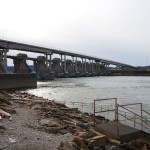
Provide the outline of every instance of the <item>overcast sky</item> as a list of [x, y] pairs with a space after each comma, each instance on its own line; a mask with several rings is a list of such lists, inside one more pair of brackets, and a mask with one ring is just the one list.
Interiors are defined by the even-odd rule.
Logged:
[[144, 66], [145, 65], [150, 65], [150, 0], [0, 0], [0, 38], [44, 46], [46, 47], [62, 49], [84, 54], [112, 60], [137, 66], [138, 65]]

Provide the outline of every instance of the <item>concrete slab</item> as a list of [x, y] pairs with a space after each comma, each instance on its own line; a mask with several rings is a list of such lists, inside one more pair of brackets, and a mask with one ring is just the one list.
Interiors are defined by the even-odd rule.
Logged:
[[95, 130], [101, 132], [101, 133], [106, 135], [107, 136], [118, 140], [122, 142], [129, 141], [135, 139], [137, 139], [139, 136], [141, 132], [141, 131], [134, 128], [130, 127], [126, 125], [124, 125], [119, 122], [115, 121], [111, 121], [111, 122], [103, 124], [99, 124], [95, 126]]

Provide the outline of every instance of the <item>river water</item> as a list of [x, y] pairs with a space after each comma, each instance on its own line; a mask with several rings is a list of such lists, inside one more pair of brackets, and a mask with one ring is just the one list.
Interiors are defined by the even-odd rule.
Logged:
[[[143, 108], [147, 110], [150, 110], [150, 77], [146, 77], [116, 76], [101, 76], [99, 77], [94, 77], [72, 78], [62, 78], [56, 79], [53, 81], [38, 82], [38, 88], [36, 89], [32, 89], [26, 90], [30, 93], [32, 93], [38, 96], [41, 96], [48, 99], [63, 102], [67, 105], [80, 108], [84, 111], [91, 112], [93, 112], [93, 103], [94, 99], [113, 98], [118, 98], [118, 103], [121, 104], [133, 103], [142, 102], [143, 104]], [[98, 102], [102, 105], [108, 105], [114, 103], [113, 101], [103, 102], [105, 101], [101, 102]]]

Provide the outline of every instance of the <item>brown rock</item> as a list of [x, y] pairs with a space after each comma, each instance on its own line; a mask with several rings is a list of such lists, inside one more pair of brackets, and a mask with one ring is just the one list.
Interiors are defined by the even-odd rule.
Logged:
[[63, 129], [64, 130], [60, 130], [59, 133], [61, 133], [63, 135], [67, 133], [67, 130]]
[[0, 108], [3, 109], [2, 107], [9, 107], [11, 106], [5, 103], [0, 103]]
[[57, 108], [52, 108], [49, 110], [57, 115], [61, 115], [61, 116], [65, 115], [64, 111], [61, 110]]
[[75, 135], [81, 138], [82, 138], [86, 139], [88, 135], [88, 133], [84, 132], [76, 132]]
[[63, 103], [55, 102], [55, 105], [59, 106], [65, 108], [63, 107], [68, 107]]
[[5, 132], [3, 130], [0, 130], [0, 135], [1, 135]]
[[87, 148], [84, 142], [78, 137], [74, 137], [73, 141], [78, 147], [84, 149], [82, 150], [87, 150]]
[[62, 126], [55, 121], [56, 120], [50, 119], [42, 119], [39, 121], [41, 125], [49, 127], [60, 127]]
[[88, 122], [88, 126], [94, 126], [94, 122]]
[[65, 120], [62, 121], [67, 124], [75, 125], [75, 123], [71, 121]]
[[42, 109], [42, 106], [38, 104], [35, 105], [31, 108], [38, 110], [38, 109]]
[[105, 135], [100, 135], [102, 136], [98, 136], [91, 138], [91, 139], [88, 145], [88, 148], [91, 149], [94, 147], [98, 147], [103, 146], [106, 144], [107, 138]]
[[139, 147], [141, 147], [143, 144], [143, 140], [138, 139], [135, 141], [135, 145]]
[[93, 134], [91, 135], [98, 136], [104, 135], [103, 134], [97, 131], [92, 128], [88, 130]]
[[69, 144], [70, 143], [66, 141], [62, 141], [60, 144], [60, 147], [59, 145], [58, 150], [74, 150], [73, 147]]
[[63, 127], [47, 127], [45, 130], [46, 132], [51, 133], [57, 133], [61, 130], [65, 128]]
[[104, 149], [99, 147], [96, 147], [92, 148], [92, 150], [102, 150]]
[[147, 150], [147, 148], [145, 144], [144, 147], [141, 148], [141, 150]]
[[14, 114], [16, 113], [16, 111], [10, 107], [5, 106], [1, 106], [0, 104], [0, 109], [1, 109], [9, 113]]
[[7, 97], [2, 94], [0, 94], [0, 103], [5, 103], [9, 105], [13, 104], [12, 103], [12, 102], [9, 101]]
[[70, 113], [72, 114], [68, 113], [70, 114], [65, 114], [71, 118], [75, 118], [79, 119], [83, 118], [81, 116], [81, 114], [73, 113], [75, 114]]
[[0, 135], [4, 133], [4, 129], [5, 131], [6, 129], [4, 126], [0, 125]]

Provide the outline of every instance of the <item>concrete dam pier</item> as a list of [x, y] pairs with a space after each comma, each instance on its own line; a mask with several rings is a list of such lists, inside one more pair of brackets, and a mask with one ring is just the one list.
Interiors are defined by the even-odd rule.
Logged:
[[[54, 79], [55, 77], [59, 78], [78, 77], [87, 77], [94, 76], [107, 75], [109, 72], [109, 65], [114, 65], [121, 69], [122, 70], [134, 70], [137, 68], [135, 67], [130, 65], [117, 62], [113, 61], [85, 55], [78, 54], [66, 51], [64, 51], [53, 49], [42, 47], [31, 45], [20, 43], [9, 41], [4, 40], [0, 40], [0, 73], [4, 73], [4, 74], [8, 73], [7, 68], [7, 59], [12, 59], [14, 64], [14, 69], [13, 73], [20, 74], [31, 74], [33, 73], [37, 75], [37, 79], [50, 80]], [[44, 56], [37, 56], [37, 58], [33, 58], [21, 52], [15, 56], [11, 56], [7, 54], [7, 53], [12, 50], [23, 51], [42, 54]], [[33, 67], [35, 69], [31, 69], [27, 63], [27, 60], [33, 61]], [[59, 55], [60, 58], [53, 58], [51, 57], [55, 54]]]

